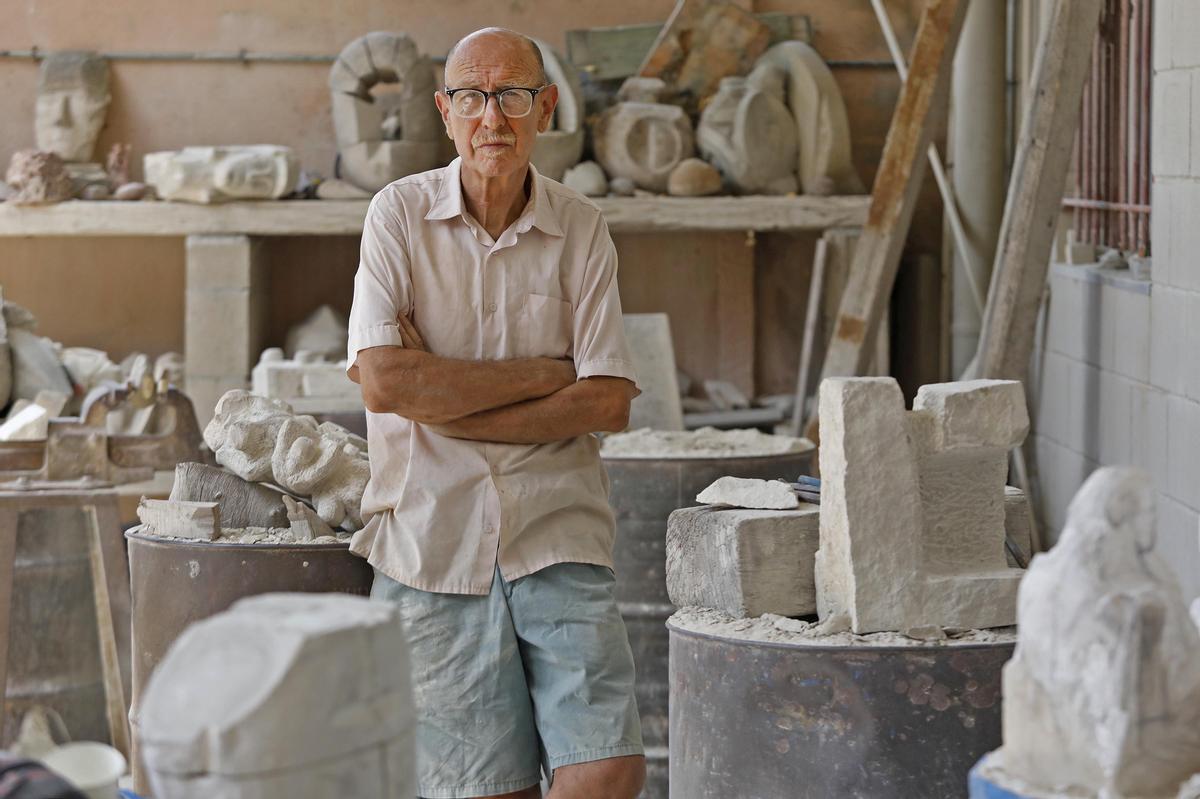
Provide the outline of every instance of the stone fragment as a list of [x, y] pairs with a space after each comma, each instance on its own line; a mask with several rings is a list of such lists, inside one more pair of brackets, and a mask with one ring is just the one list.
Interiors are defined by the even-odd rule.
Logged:
[[299, 163], [291, 148], [277, 145], [245, 145], [241, 146], [206, 146], [186, 147], [180, 150], [149, 153], [144, 157], [144, 170], [147, 183], [153, 186], [158, 196], [165, 200], [208, 204], [240, 200], [279, 199], [293, 190], [299, 173]]
[[584, 123], [584, 97], [578, 69], [544, 41], [535, 39], [535, 43], [541, 53], [548, 81], [558, 86], [558, 99], [548, 130], [538, 132], [530, 158], [532, 163], [540, 173], [556, 181], [562, 181], [566, 170], [578, 162], [583, 153], [585, 132]]
[[584, 161], [566, 170], [563, 180], [565, 185], [587, 196], [604, 196], [608, 190], [608, 181], [602, 168], [595, 161]]
[[696, 498], [699, 503], [756, 509], [772, 509], [785, 510], [799, 507], [799, 501], [793, 489], [782, 481], [741, 478], [726, 476], [718, 479], [701, 492]]
[[68, 162], [63, 165], [66, 172], [71, 181], [73, 196], [88, 200], [107, 200], [111, 195], [112, 187], [107, 173], [99, 163], [90, 162], [86, 163], [76, 163]]
[[41, 60], [35, 106], [34, 131], [38, 150], [52, 152], [67, 162], [86, 162], [92, 159], [98, 135], [103, 126], [111, 98], [108, 60], [92, 52], [65, 51], [49, 53]]
[[1181, 784], [1200, 771], [1200, 634], [1189, 614], [1177, 577], [1155, 548], [1155, 495], [1146, 473], [1126, 468], [1100, 468], [1089, 477], [1070, 504], [1066, 526], [1052, 551], [1036, 556], [1020, 589], [1017, 648], [1003, 672], [1003, 747], [988, 759], [1006, 778], [1019, 780], [1031, 793], [1122, 798], [1175, 796]]
[[640, 188], [661, 193], [666, 191], [669, 175], [679, 163], [694, 153], [694, 142], [691, 122], [684, 110], [674, 105], [626, 102], [613, 105], [601, 115], [594, 130], [596, 158], [610, 176], [627, 178]]
[[[1004, 520], [1006, 539], [1015, 545], [1026, 560], [1032, 556], [1032, 535], [1029, 515], [1028, 500], [1024, 492], [1017, 488], [1010, 486], [1006, 486], [1004, 500]], [[1012, 554], [1007, 553], [1007, 564], [1013, 567], [1020, 566]]]
[[325, 536], [334, 536], [334, 531], [317, 515], [316, 511], [303, 502], [284, 494], [282, 498], [286, 508], [292, 534], [297, 541], [310, 541]]
[[679, 163], [669, 175], [667, 188], [668, 194], [675, 196], [705, 196], [719, 193], [722, 188], [721, 174], [710, 164], [698, 158], [688, 158]]
[[705, 107], [696, 130], [697, 147], [737, 194], [788, 194], [798, 191], [796, 174], [797, 135], [794, 120], [783, 101], [783, 86], [778, 86], [778, 93], [750, 85], [745, 78], [731, 77], [723, 80], [717, 93]]
[[865, 193], [865, 186], [854, 168], [851, 156], [851, 139], [847, 114], [841, 91], [831, 71], [817, 52], [808, 44], [797, 41], [786, 41], [771, 47], [758, 61], [747, 79], [747, 85], [780, 98], [782, 88], [786, 85], [786, 103], [792, 115], [797, 136], [796, 163], [794, 169], [804, 193], [816, 195]]
[[609, 192], [615, 196], [633, 196], [636, 189], [635, 184], [629, 178], [621, 177], [614, 177], [609, 182]]
[[215, 502], [220, 505], [223, 526], [230, 528], [247, 528], [251, 527], [282, 528], [289, 526], [289, 517], [281, 491], [261, 484], [247, 481], [225, 469], [194, 462], [185, 462], [177, 465], [172, 489], [169, 497], [171, 501]]
[[302, 349], [334, 361], [344, 359], [347, 351], [348, 320], [328, 305], [322, 305], [314, 311], [302, 322], [289, 329], [285, 341], [285, 349], [287, 354], [293, 358]]
[[631, 76], [624, 81], [618, 90], [617, 97], [617, 102], [659, 103], [667, 93], [667, 86], [662, 79], [654, 77]]
[[37, 405], [45, 409], [50, 419], [61, 417], [71, 397], [67, 394], [62, 392], [51, 390], [42, 390], [33, 398], [33, 404]]
[[102, 184], [94, 183], [84, 187], [79, 193], [81, 199], [93, 201], [99, 201], [109, 199], [111, 195], [109, 188]]
[[151, 676], [133, 722], [152, 795], [177, 799], [208, 799], [219, 796], [264, 799], [326, 799], [337, 796], [371, 799], [406, 799], [417, 794], [414, 739], [416, 726], [406, 644], [399, 612], [393, 604], [340, 594], [292, 594], [264, 594], [237, 601], [230, 610], [191, 625], [173, 644]]
[[153, 375], [155, 383], [159, 384], [165, 381], [169, 385], [180, 388], [184, 387], [185, 363], [184, 356], [176, 352], [167, 352], [157, 357], [154, 362]]
[[745, 394], [732, 383], [728, 381], [710, 379], [703, 382], [705, 393], [710, 402], [719, 410], [725, 411], [749, 408], [750, 403]]
[[115, 189], [112, 196], [114, 200], [121, 201], [137, 201], [141, 200], [147, 196], [149, 187], [145, 183], [139, 182], [129, 182], [120, 185]]
[[60, 157], [51, 152], [32, 150], [18, 150], [12, 156], [5, 177], [12, 191], [6, 202], [22, 205], [50, 204], [70, 199], [73, 195], [73, 188]]
[[316, 188], [316, 196], [320, 199], [332, 200], [337, 199], [367, 199], [373, 196], [372, 193], [344, 180], [336, 179], [329, 179], [320, 181]]
[[667, 314], [625, 314], [623, 318], [625, 333], [633, 359], [641, 394], [633, 399], [630, 409], [629, 429], [645, 428], [680, 431], [684, 429], [669, 320]]
[[15, 411], [0, 425], [0, 442], [43, 440], [48, 437], [48, 425], [50, 416], [47, 410], [39, 405], [32, 402]]
[[[351, 41], [340, 52], [329, 72], [332, 113], [343, 178], [372, 194], [400, 177], [434, 168], [438, 164], [440, 139], [444, 132], [439, 113], [431, 99], [435, 89], [433, 68], [428, 59], [419, 53], [415, 43], [406, 34], [374, 31]], [[398, 91], [372, 92], [379, 84], [398, 84]]]
[[108, 179], [109, 184], [113, 187], [119, 187], [131, 184], [130, 173], [131, 145], [127, 143], [114, 143], [110, 148], [105, 160], [104, 170]]
[[59, 359], [55, 345], [48, 339], [36, 335], [24, 329], [10, 329], [9, 333], [13, 370], [13, 397], [33, 400], [41, 390], [51, 390], [69, 395], [73, 393], [71, 382]]
[[666, 579], [669, 598], [677, 607], [694, 606], [716, 608], [736, 618], [756, 617], [766, 613], [794, 616], [813, 613], [816, 609], [813, 576], [813, 559], [819, 543], [819, 512], [817, 506], [803, 505], [794, 510], [755, 510], [702, 507], [678, 509], [669, 516], [666, 543]]
[[155, 500], [142, 497], [137, 510], [138, 519], [142, 522], [144, 532], [161, 536], [205, 540], [212, 541], [221, 535], [221, 515], [217, 502], [195, 502], [172, 500]]

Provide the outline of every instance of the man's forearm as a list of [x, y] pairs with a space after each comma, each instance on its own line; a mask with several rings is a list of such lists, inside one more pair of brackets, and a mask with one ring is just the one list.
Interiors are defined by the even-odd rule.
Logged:
[[573, 365], [569, 362], [538, 358], [491, 361], [468, 361], [445, 358], [426, 352], [398, 347], [377, 347], [359, 352], [360, 377], [367, 408], [373, 412], [392, 413], [426, 424], [442, 424], [483, 412], [546, 396], [572, 384], [575, 378]]
[[617, 432], [624, 429], [628, 422], [629, 402], [635, 390], [630, 382], [618, 378], [594, 378], [579, 381], [548, 396], [474, 414], [446, 424], [433, 426], [434, 431], [450, 437], [498, 443], [539, 444], [556, 442], [595, 432]]

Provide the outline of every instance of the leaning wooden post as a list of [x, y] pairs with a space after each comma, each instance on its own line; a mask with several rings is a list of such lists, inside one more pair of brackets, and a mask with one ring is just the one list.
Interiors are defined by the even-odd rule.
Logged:
[[[868, 218], [858, 241], [821, 377], [860, 375], [873, 351], [877, 327], [889, 301], [902, 252], [912, 220], [923, 175], [927, 149], [946, 110], [952, 72], [953, 57], [967, 8], [967, 0], [928, 0], [918, 29], [908, 73], [893, 117], [874, 184]], [[817, 439], [817, 419], [815, 410], [806, 429], [810, 438]]]
[[1051, 20], [1039, 46], [1028, 107], [1014, 163], [977, 353], [966, 377], [999, 378], [1025, 380], [1033, 348], [1035, 328], [1079, 120], [1082, 94], [1098, 29], [1103, 0], [1058, 0], [1054, 5]]

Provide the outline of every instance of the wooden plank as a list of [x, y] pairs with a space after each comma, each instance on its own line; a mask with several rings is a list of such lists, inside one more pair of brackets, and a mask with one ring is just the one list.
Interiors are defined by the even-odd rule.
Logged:
[[[730, 381], [749, 398], [756, 393], [754, 369], [755, 335], [754, 278], [754, 264], [752, 256], [742, 259], [720, 261], [717, 265], [717, 322], [722, 334], [718, 337], [716, 354], [718, 379]], [[752, 234], [746, 237], [746, 246], [751, 249], [754, 245]]]
[[1053, 6], [1050, 23], [1040, 43], [1034, 69], [1033, 86], [1014, 163], [977, 353], [968, 376], [1025, 380], [1032, 351], [1036, 322], [1080, 115], [1079, 109], [1103, 2], [1099, 0], [1061, 0]]
[[812, 375], [812, 366], [821, 309], [821, 299], [828, 260], [829, 240], [824, 236], [817, 242], [809, 291], [795, 392], [796, 397], [790, 426], [792, 436], [800, 435], [804, 419], [805, 407]]
[[128, 760], [130, 756], [130, 730], [116, 637], [116, 622], [111, 601], [107, 571], [115, 566], [105, 554], [104, 537], [117, 531], [102, 531], [96, 506], [90, 505], [83, 508], [90, 527], [89, 549], [93, 594], [107, 717], [112, 745]]
[[12, 594], [19, 519], [19, 510], [11, 507], [2, 507], [0, 511], [0, 730], [4, 729], [5, 721], [6, 693], [8, 670], [8, 661], [11, 626]]
[[[966, 0], [931, 0], [925, 7], [915, 42], [908, 80], [904, 84], [884, 147], [880, 167], [875, 180], [867, 222], [857, 244], [833, 335], [822, 369], [822, 378], [862, 374], [875, 350], [876, 333], [888, 304], [898, 267], [913, 216], [923, 176], [927, 148], [945, 111], [951, 78], [953, 57], [967, 7]], [[817, 436], [815, 412], [808, 428], [809, 437]]]
[[[566, 31], [568, 60], [596, 80], [619, 79], [635, 75], [662, 28], [662, 24], [639, 24]], [[753, 15], [770, 30], [770, 45], [787, 40], [812, 41], [811, 19], [806, 15], [795, 15], [774, 12]]]
[[[361, 200], [241, 202], [216, 207], [164, 202], [72, 201], [49, 206], [29, 207], [0, 204], [0, 236], [171, 236], [237, 234], [260, 236], [331, 235], [359, 236], [368, 204]], [[820, 197], [810, 196], [785, 197], [765, 196], [692, 198], [678, 197], [593, 197], [613, 232], [645, 233], [667, 231], [793, 231], [864, 225], [871, 199], [868, 195]]]

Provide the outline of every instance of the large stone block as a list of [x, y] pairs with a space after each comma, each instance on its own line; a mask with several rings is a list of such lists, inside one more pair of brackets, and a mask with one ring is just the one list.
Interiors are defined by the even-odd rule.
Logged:
[[667, 538], [667, 591], [674, 605], [717, 608], [739, 619], [769, 613], [790, 616], [809, 614], [816, 610], [813, 565], [819, 537], [819, 507], [805, 504], [796, 510], [755, 510], [702, 506], [677, 510], [669, 516]]

